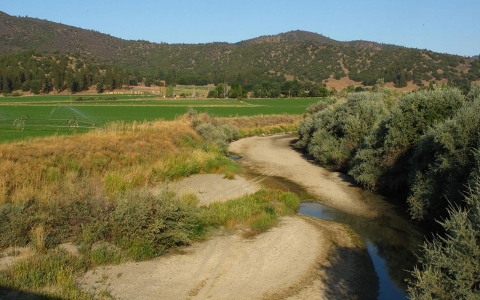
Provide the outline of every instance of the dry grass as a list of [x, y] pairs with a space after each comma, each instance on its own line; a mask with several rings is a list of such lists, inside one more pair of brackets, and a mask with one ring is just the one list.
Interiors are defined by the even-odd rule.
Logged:
[[33, 199], [42, 203], [47, 203], [61, 198], [61, 202], [71, 198], [94, 197], [99, 199], [114, 196], [127, 190], [153, 185], [166, 180], [173, 180], [193, 174], [205, 172], [221, 172], [226, 162], [219, 162], [219, 153], [202, 149], [202, 139], [191, 126], [195, 118], [203, 123], [223, 124], [228, 123], [238, 128], [242, 136], [247, 136], [296, 131], [300, 116], [291, 116], [287, 115], [222, 118], [215, 119], [206, 114], [196, 116], [186, 115], [174, 121], [163, 121], [140, 123], [132, 123], [116, 122], [107, 124], [103, 129], [75, 136], [56, 136], [15, 143], [0, 145], [0, 205], [4, 203], [22, 204]]
[[40, 138], [32, 141], [0, 145], [0, 204], [7, 202], [18, 203], [34, 199], [44, 202], [55, 198], [79, 194], [78, 183], [92, 183], [92, 191], [111, 193], [118, 188], [123, 189], [143, 187], [171, 177], [175, 177], [173, 169], [177, 161], [189, 162], [201, 168], [206, 166], [204, 160], [212, 160], [215, 153], [203, 153], [199, 150], [192, 152], [192, 148], [202, 140], [186, 121], [179, 120], [170, 122], [136, 123], [131, 124], [119, 123], [108, 124], [104, 129], [77, 136]]
[[[299, 115], [265, 115], [250, 116], [226, 118], [213, 118], [207, 114], [202, 113], [195, 117], [196, 122], [203, 123], [211, 123], [217, 125], [227, 123], [237, 128], [241, 136], [241, 137], [288, 132], [296, 132], [298, 129], [298, 125], [303, 116]], [[193, 118], [185, 114], [184, 118]]]

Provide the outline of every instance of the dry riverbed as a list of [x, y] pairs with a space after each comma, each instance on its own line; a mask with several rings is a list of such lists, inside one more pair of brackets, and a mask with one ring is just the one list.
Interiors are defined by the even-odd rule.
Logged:
[[[81, 286], [97, 295], [108, 294], [120, 299], [375, 299], [377, 282], [372, 264], [363, 243], [356, 233], [344, 225], [298, 215], [282, 219], [279, 226], [252, 238], [244, 238], [240, 229], [235, 233], [220, 232], [206, 240], [151, 261], [98, 268], [89, 272], [79, 280]], [[170, 186], [177, 191], [197, 194], [202, 205], [207, 205], [212, 201], [225, 201], [247, 193], [252, 193], [262, 187], [262, 180], [269, 176], [280, 176], [303, 185], [311, 194], [319, 197], [327, 204], [345, 211], [367, 216], [374, 215], [360, 189], [353, 187], [338, 174], [329, 172], [311, 163], [290, 147], [292, 137], [285, 135], [267, 137], [257, 137], [242, 139], [231, 144], [231, 151], [241, 155], [243, 164], [263, 175], [249, 179], [238, 176], [232, 181], [217, 175], [196, 175]]]

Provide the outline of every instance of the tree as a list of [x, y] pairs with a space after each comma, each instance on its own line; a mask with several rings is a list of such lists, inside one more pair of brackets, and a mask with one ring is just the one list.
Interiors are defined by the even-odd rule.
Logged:
[[98, 84], [97, 82], [96, 88], [96, 92], [100, 94], [101, 93], [104, 91], [103, 84], [99, 82]]
[[305, 89], [305, 88], [304, 84], [296, 79], [292, 81], [287, 81], [283, 84], [282, 89], [282, 94], [289, 97], [298, 97]]
[[215, 88], [216, 98], [225, 98], [225, 85], [223, 83], [219, 83]]
[[166, 89], [166, 97], [170, 98], [174, 96], [174, 89], [172, 85], [171, 84], [167, 86]]
[[241, 99], [245, 96], [244, 94], [242, 85], [238, 84], [232, 84], [232, 85], [228, 93], [228, 97], [231, 98]]

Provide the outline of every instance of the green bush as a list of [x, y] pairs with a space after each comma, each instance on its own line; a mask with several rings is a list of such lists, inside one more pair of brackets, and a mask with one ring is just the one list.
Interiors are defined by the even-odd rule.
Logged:
[[409, 292], [411, 299], [480, 299], [480, 167], [480, 151], [476, 150], [476, 167], [466, 199], [467, 208], [452, 207], [448, 211], [448, 218], [441, 224], [445, 231], [446, 235], [438, 235], [430, 242], [426, 242], [422, 249], [421, 266], [412, 272], [413, 280], [409, 282]]
[[406, 191], [408, 182], [410, 165], [409, 161], [420, 138], [430, 127], [437, 125], [452, 117], [465, 101], [465, 98], [458, 89], [446, 88], [445, 89], [427, 90], [419, 91], [407, 94], [399, 99], [399, 106], [391, 111], [390, 116], [367, 137], [354, 158], [353, 165], [349, 173], [360, 183], [370, 189], [380, 189], [392, 191]]
[[411, 194], [408, 200], [412, 217], [416, 219], [438, 219], [446, 216], [446, 208], [449, 203], [462, 205], [463, 191], [467, 182], [471, 180], [472, 172], [476, 166], [474, 153], [473, 149], [480, 149], [480, 97], [473, 102], [466, 102], [453, 118], [429, 130], [421, 139], [412, 156], [411, 177]]
[[164, 191], [157, 197], [146, 191], [132, 191], [121, 197], [117, 205], [110, 218], [110, 223], [113, 242], [119, 247], [126, 250], [136, 259], [144, 259], [159, 255], [163, 253], [170, 248], [189, 244], [191, 236], [195, 233], [197, 233], [202, 226], [197, 218], [197, 207], [186, 204], [177, 198], [172, 192]]
[[345, 101], [341, 101], [306, 118], [299, 126], [299, 144], [307, 149], [310, 154], [318, 161], [330, 168], [338, 170], [344, 170], [348, 168], [351, 160], [357, 149], [362, 143], [367, 134], [378, 127], [379, 123], [388, 116], [389, 111], [386, 102], [387, 98], [381, 93], [362, 92], [349, 94]]
[[232, 125], [227, 123], [221, 124], [215, 124], [208, 122], [210, 123], [206, 123], [200, 124], [194, 129], [208, 142], [212, 142], [219, 146], [220, 150], [225, 154], [228, 153], [228, 144], [232, 141], [237, 140], [240, 136], [237, 128]]

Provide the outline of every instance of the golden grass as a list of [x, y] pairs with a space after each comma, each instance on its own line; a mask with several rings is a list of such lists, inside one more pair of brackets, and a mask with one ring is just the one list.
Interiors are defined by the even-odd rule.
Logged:
[[[207, 114], [203, 113], [193, 117], [201, 123], [223, 124], [226, 123], [230, 124], [238, 128], [240, 135], [244, 137], [267, 134], [281, 133], [286, 132], [296, 132], [298, 129], [298, 125], [303, 116], [299, 115], [265, 115], [249, 116], [225, 118], [213, 118]], [[184, 115], [183, 119], [191, 119], [192, 117], [189, 118], [188, 115]]]
[[[226, 164], [218, 161], [220, 153], [202, 150], [202, 139], [192, 127], [193, 117], [204, 123], [208, 122], [220, 124], [228, 123], [238, 128], [242, 136], [246, 136], [295, 131], [301, 116], [282, 115], [227, 118], [213, 118], [204, 113], [197, 116], [185, 115], [174, 121], [162, 121], [138, 123], [113, 122], [106, 125], [100, 130], [73, 136], [56, 136], [0, 145], [0, 204], [8, 202], [19, 204], [33, 199], [43, 203], [58, 199], [78, 198], [80, 196], [111, 197], [130, 189], [140, 188], [168, 180], [172, 180], [192, 174], [206, 172], [221, 172]], [[82, 190], [87, 186], [89, 191]]]
[[120, 180], [130, 187], [139, 187], [155, 183], [159, 178], [150, 175], [152, 169], [159, 165], [168, 165], [171, 160], [182, 153], [191, 153], [188, 149], [194, 144], [198, 143], [202, 140], [186, 121], [180, 121], [139, 123], [128, 124], [122, 123], [110, 123], [104, 129], [80, 135], [67, 137], [51, 137], [38, 139], [31, 141], [0, 145], [0, 159], [2, 163], [0, 167], [0, 203], [9, 202], [16, 203], [33, 199], [45, 201], [60, 193], [64, 196], [76, 194], [77, 183], [81, 181], [97, 181], [107, 185], [116, 180]]

